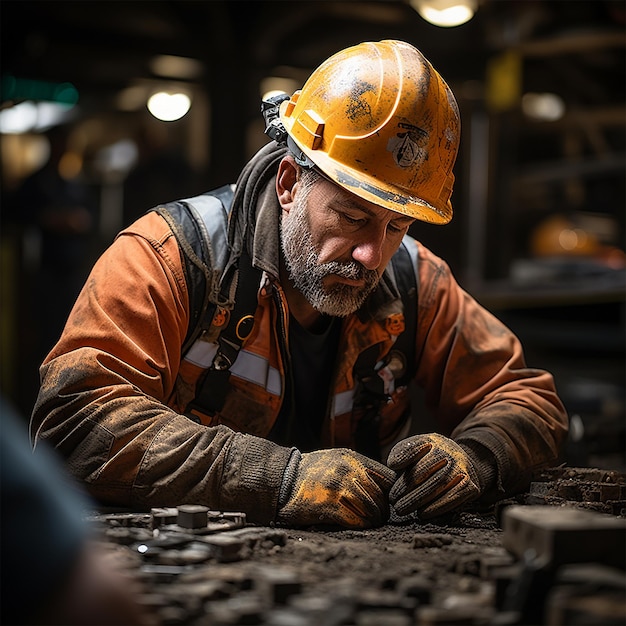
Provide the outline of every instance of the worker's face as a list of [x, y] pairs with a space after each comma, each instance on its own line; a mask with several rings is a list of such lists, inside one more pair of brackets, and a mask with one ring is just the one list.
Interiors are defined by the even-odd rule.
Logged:
[[361, 199], [322, 177], [317, 177], [311, 184], [305, 175], [294, 185], [292, 205], [283, 213], [282, 228], [282, 243], [286, 266], [292, 283], [318, 312], [334, 316], [346, 316], [357, 310], [376, 287], [385, 268], [396, 250], [413, 219], [377, 206]]

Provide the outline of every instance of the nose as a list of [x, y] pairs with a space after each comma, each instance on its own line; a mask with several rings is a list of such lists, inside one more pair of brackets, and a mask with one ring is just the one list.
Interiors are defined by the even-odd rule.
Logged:
[[369, 270], [376, 270], [380, 266], [383, 256], [383, 249], [385, 233], [385, 228], [372, 224], [363, 235], [363, 239], [355, 245], [352, 251], [352, 258]]

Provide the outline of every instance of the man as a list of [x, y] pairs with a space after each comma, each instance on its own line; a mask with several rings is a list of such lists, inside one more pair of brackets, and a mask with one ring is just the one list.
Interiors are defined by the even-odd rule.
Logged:
[[[459, 114], [451, 89], [417, 49], [401, 41], [359, 44], [333, 55], [313, 73], [303, 88], [266, 115], [269, 135], [275, 138], [245, 166], [230, 200], [228, 187], [217, 192], [231, 212], [228, 225], [220, 202], [205, 196], [157, 208], [123, 231], [96, 264], [70, 316], [63, 335], [41, 367], [42, 386], [32, 417], [32, 437], [51, 441], [67, 459], [68, 467], [101, 502], [122, 506], [162, 506], [193, 502], [219, 509], [244, 511], [252, 522], [294, 525], [331, 524], [362, 529], [386, 522], [392, 504], [399, 515], [416, 514], [425, 520], [479, 499], [492, 500], [527, 487], [533, 469], [556, 461], [568, 422], [549, 373], [527, 368], [518, 339], [458, 286], [445, 263], [405, 234], [414, 220], [446, 224], [451, 218], [452, 171], [459, 142]], [[409, 380], [423, 387], [440, 432], [410, 436]], [[207, 251], [200, 263], [197, 233], [206, 229]], [[400, 258], [408, 259], [413, 288], [407, 288]], [[248, 299], [249, 312], [237, 309]]]

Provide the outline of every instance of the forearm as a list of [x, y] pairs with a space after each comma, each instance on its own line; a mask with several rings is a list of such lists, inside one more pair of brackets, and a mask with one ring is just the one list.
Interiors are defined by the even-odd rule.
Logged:
[[[500, 402], [476, 411], [469, 415], [453, 432], [451, 437], [461, 444], [468, 445], [475, 449], [477, 444], [479, 454], [484, 449], [488, 450], [496, 469], [495, 481], [489, 490], [488, 497], [493, 498], [506, 496], [528, 488], [534, 470], [554, 464], [560, 457], [563, 442], [567, 433], [567, 415], [555, 408], [552, 412], [538, 414], [529, 408], [512, 403]], [[487, 455], [480, 455], [485, 459]]]
[[[481, 462], [494, 464], [495, 476], [487, 491], [491, 498], [502, 497], [527, 488], [534, 469], [554, 464], [559, 458], [568, 428], [568, 417], [555, 389], [552, 376], [546, 372], [527, 368], [521, 365], [521, 355], [517, 365], [513, 361], [505, 362], [499, 370], [482, 379], [477, 378], [481, 368], [476, 367], [466, 373], [468, 378], [479, 382], [475, 397], [469, 394], [454, 396], [458, 389], [450, 388], [444, 392], [446, 399], [434, 410], [440, 423], [446, 424], [444, 431], [457, 442], [470, 445]], [[455, 415], [454, 427], [449, 431], [450, 415]], [[450, 406], [450, 398], [456, 398], [456, 405]]]
[[[175, 506], [183, 502], [192, 502], [223, 510], [240, 510], [247, 513], [252, 521], [269, 522], [275, 518], [280, 482], [291, 451], [264, 440], [234, 432], [224, 426], [208, 427], [198, 424], [127, 384], [94, 386], [88, 382], [88, 373], [74, 368], [64, 377], [65, 383], [61, 386], [51, 383], [60, 380], [60, 371], [67, 371], [61, 358], [43, 368], [43, 384], [33, 415], [32, 424], [35, 440], [47, 439], [62, 454], [71, 473], [84, 484], [91, 495], [99, 501], [110, 505], [132, 507]], [[82, 368], [90, 359], [83, 359]]]
[[479, 455], [482, 461], [491, 462], [496, 469], [495, 484], [499, 496], [527, 487], [533, 469], [554, 462], [558, 457], [568, 429], [568, 417], [556, 391], [553, 378], [548, 372], [527, 367], [519, 339], [497, 319], [460, 288], [443, 262], [425, 254], [421, 267], [421, 282], [417, 352], [420, 360], [415, 381], [425, 389], [426, 404], [432, 412], [441, 432], [459, 442], [474, 442], [474, 456]]
[[[548, 372], [526, 367], [519, 342], [511, 333], [502, 335], [494, 341], [495, 347], [505, 342], [511, 355], [508, 360], [503, 359], [498, 370], [483, 379], [479, 388], [484, 393], [451, 432], [450, 436], [458, 442], [473, 445], [474, 451], [484, 459], [491, 457], [496, 469], [496, 483], [490, 495], [501, 497], [527, 488], [534, 469], [554, 464], [559, 458], [568, 428], [568, 417], [556, 391], [553, 378]], [[498, 363], [496, 350], [493, 359], [493, 363]], [[490, 455], [482, 454], [483, 449], [489, 450]], [[479, 373], [481, 368], [475, 368], [473, 374]]]

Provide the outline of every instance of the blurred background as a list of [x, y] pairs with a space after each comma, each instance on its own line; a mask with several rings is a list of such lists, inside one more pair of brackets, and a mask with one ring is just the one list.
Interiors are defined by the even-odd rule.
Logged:
[[245, 161], [266, 142], [260, 110], [261, 96], [276, 89], [293, 93], [320, 62], [341, 48], [367, 40], [399, 38], [418, 46], [454, 89], [462, 113], [462, 146], [455, 170], [454, 219], [447, 227], [416, 224], [411, 233], [448, 261], [461, 284], [523, 338], [529, 365], [552, 370], [573, 424], [565, 459], [572, 465], [624, 470], [625, 428], [625, 299], [626, 135], [625, 88], [626, 66], [625, 3], [621, 0], [519, 0], [243, 1], [63, 1], [1, 0], [0, 129], [1, 181], [0, 379], [2, 395], [28, 417], [37, 394], [39, 365], [58, 337], [69, 310], [94, 261], [120, 230], [156, 203], [188, 197], [235, 180]]

